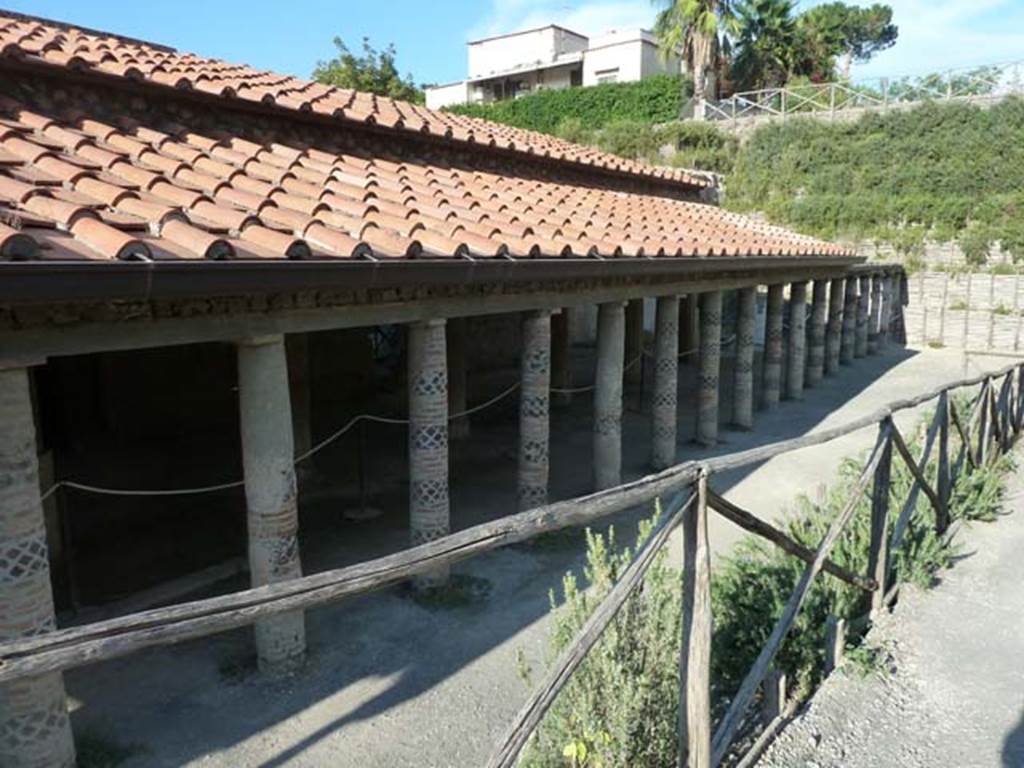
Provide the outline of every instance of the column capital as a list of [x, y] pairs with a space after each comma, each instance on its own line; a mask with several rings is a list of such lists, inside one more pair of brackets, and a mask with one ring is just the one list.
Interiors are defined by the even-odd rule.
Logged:
[[243, 346], [253, 346], [253, 347], [284, 343], [284, 334], [266, 334], [247, 337], [236, 340], [236, 344]]
[[425, 319], [413, 320], [408, 323], [409, 326], [415, 326], [428, 328], [429, 327], [438, 327], [446, 325], [448, 318], [427, 318]]

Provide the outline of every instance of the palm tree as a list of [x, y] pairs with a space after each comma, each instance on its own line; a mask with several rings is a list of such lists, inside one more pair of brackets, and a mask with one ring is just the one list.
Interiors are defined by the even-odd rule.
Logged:
[[693, 96], [695, 104], [695, 117], [703, 119], [705, 100], [717, 98], [717, 74], [720, 51], [726, 35], [735, 30], [735, 16], [733, 12], [733, 0], [653, 0], [664, 7], [658, 14], [655, 24], [655, 32], [664, 53], [674, 53], [681, 50], [684, 62], [688, 65], [693, 78]]
[[739, 31], [736, 42], [736, 50], [733, 66], [733, 78], [742, 88], [754, 89], [784, 86], [793, 71], [799, 47], [797, 22], [793, 15], [794, 0], [745, 0], [737, 6]]

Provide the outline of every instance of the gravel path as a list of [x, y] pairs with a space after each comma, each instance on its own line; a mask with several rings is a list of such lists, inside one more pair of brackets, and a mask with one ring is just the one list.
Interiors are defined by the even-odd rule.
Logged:
[[961, 530], [958, 537], [963, 557], [935, 589], [924, 592], [913, 589], [905, 591], [895, 612], [876, 624], [868, 643], [883, 650], [884, 671], [863, 678], [848, 663], [830, 678], [799, 717], [788, 726], [758, 764], [764, 768], [856, 768], [946, 766], [961, 768], [1024, 767], [1024, 592], [1021, 588], [1021, 555], [1024, 545], [1024, 471], [1011, 481], [1005, 517], [994, 524], [976, 524]]
[[[66, 675], [77, 738], [99, 743], [102, 753], [128, 751], [118, 768], [478, 768], [529, 692], [516, 673], [519, 650], [537, 667], [548, 647], [548, 590], [559, 589], [563, 573], [581, 565], [582, 536], [578, 533], [542, 548], [512, 547], [458, 565], [455, 572], [491, 585], [485, 600], [461, 607], [433, 609], [417, 605], [398, 588], [308, 612], [309, 664], [300, 676], [276, 685], [251, 673], [251, 632], [242, 630], [78, 669]], [[964, 375], [964, 360], [954, 350], [894, 351], [865, 359], [806, 393], [803, 401], [759, 414], [751, 432], [724, 431], [716, 453], [729, 453], [847, 422], [894, 400]], [[780, 456], [765, 464], [716, 476], [716, 488], [738, 504], [770, 519], [783, 515], [799, 492], [811, 493], [832, 479], [842, 458], [870, 448], [876, 431], [872, 427], [828, 444]], [[472, 444], [463, 448], [453, 510], [457, 528], [506, 514], [515, 488], [515, 425], [496, 420], [475, 430]], [[384, 504], [385, 517], [364, 525], [337, 521], [338, 509], [328, 503], [304, 511], [303, 562], [311, 572], [385, 554], [406, 545], [405, 495]], [[591, 414], [589, 402], [581, 397], [571, 409], [553, 415], [552, 478], [554, 498], [568, 498], [590, 489]], [[627, 478], [648, 472], [649, 420], [646, 414], [627, 409], [624, 455]], [[728, 552], [742, 532], [716, 515], [709, 522], [712, 553]], [[615, 518], [623, 542], [644, 509]], [[705, 450], [680, 442], [679, 459], [709, 455]], [[971, 360], [969, 370], [996, 368], [1003, 360]], [[686, 408], [680, 438], [691, 434], [694, 409]], [[687, 371], [690, 387], [679, 402], [692, 402], [693, 371]], [[914, 413], [900, 414], [900, 427], [913, 425]]]

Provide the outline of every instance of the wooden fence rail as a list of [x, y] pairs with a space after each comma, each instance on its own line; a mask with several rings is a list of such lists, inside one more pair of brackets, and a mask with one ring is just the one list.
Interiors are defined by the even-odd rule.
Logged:
[[[662, 498], [671, 498], [662, 522], [515, 719], [491, 757], [488, 767], [512, 766], [563, 687], [639, 584], [673, 529], [683, 527], [683, 616], [680, 666], [680, 765], [696, 768], [716, 767], [727, 753], [743, 719], [797, 615], [814, 579], [821, 571], [872, 594], [872, 610], [879, 610], [889, 592], [889, 552], [899, 548], [920, 492], [924, 492], [935, 512], [935, 528], [941, 533], [949, 525], [949, 497], [966, 461], [974, 470], [1010, 448], [1024, 421], [1024, 363], [1016, 362], [997, 371], [964, 379], [889, 405], [846, 424], [800, 437], [698, 462], [686, 462], [617, 487], [482, 524], [396, 554], [284, 582], [0, 643], [0, 683], [119, 657], [147, 647], [173, 644], [247, 625], [266, 616], [325, 605], [401, 582], [416, 574], [559, 529], [592, 523], [614, 513]], [[712, 736], [710, 698], [711, 614], [707, 512], [709, 508], [808, 564], [765, 645]], [[721, 472], [762, 462], [786, 453], [817, 445], [872, 426], [879, 427], [875, 447], [846, 504], [814, 551], [712, 491], [708, 479]], [[871, 566], [866, 574], [854, 574], [827, 558], [872, 483]], [[916, 460], [892, 419], [895, 412], [913, 408], [938, 398], [937, 412], [927, 431], [921, 457]], [[915, 480], [889, 537], [889, 482], [894, 449]], [[964, 424], [949, 392], [982, 384], [972, 417]], [[961, 439], [957, 460], [950, 467], [949, 432], [952, 424]], [[937, 481], [928, 480], [928, 463], [937, 440]], [[992, 381], [1003, 379], [998, 396]]]

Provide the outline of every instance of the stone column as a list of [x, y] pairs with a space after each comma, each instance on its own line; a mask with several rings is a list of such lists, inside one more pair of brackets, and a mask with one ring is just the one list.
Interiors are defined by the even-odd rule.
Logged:
[[859, 358], [866, 356], [868, 352], [870, 277], [862, 275], [859, 279], [859, 292], [856, 322], [854, 356]]
[[679, 315], [679, 298], [674, 296], [662, 296], [657, 299], [656, 310], [654, 381], [652, 400], [652, 466], [656, 469], [662, 469], [674, 465], [676, 454], [677, 428], [678, 347], [679, 337], [678, 323]]
[[[39, 485], [35, 430], [27, 369], [23, 367], [0, 368], [0, 643], [50, 632], [56, 629], [43, 508]], [[12, 768], [74, 768], [75, 753], [62, 676], [59, 671], [0, 684], [0, 765]]]
[[697, 294], [691, 294], [681, 297], [680, 302], [679, 335], [679, 344], [680, 362], [685, 365], [689, 365], [695, 363], [699, 344], [699, 332]]
[[633, 299], [628, 302], [626, 309], [625, 330], [625, 351], [624, 355], [625, 375], [625, 383], [637, 385], [642, 383], [644, 361], [642, 357], [643, 345], [643, 299]]
[[[409, 474], [410, 542], [414, 546], [448, 535], [450, 527], [448, 428], [448, 407], [445, 321], [440, 318], [412, 323], [408, 328], [408, 364], [409, 427], [408, 432]], [[443, 566], [415, 577], [413, 583], [417, 590], [439, 586], [447, 582], [449, 567]]]
[[[464, 413], [467, 409], [467, 318], [450, 318], [446, 324], [446, 350], [448, 373], [448, 414]], [[449, 439], [454, 440], [461, 440], [469, 437], [471, 424], [469, 416], [449, 420]]]
[[857, 280], [851, 277], [845, 281], [845, 299], [843, 313], [840, 353], [840, 362], [844, 365], [850, 365], [854, 358], [856, 319], [856, 314], [858, 305]]
[[868, 323], [868, 354], [876, 354], [879, 350], [878, 336], [881, 313], [882, 291], [880, 275], [870, 275], [871, 284], [870, 307]]
[[594, 471], [595, 485], [598, 490], [619, 485], [621, 476], [621, 435], [625, 316], [624, 304], [616, 302], [599, 305], [598, 315], [597, 362], [594, 401]]
[[901, 270], [895, 278], [897, 287], [896, 291], [897, 297], [894, 306], [895, 317], [894, 319], [893, 332], [895, 341], [902, 346], [906, 346], [907, 342], [905, 308], [909, 302], [909, 292], [908, 279], [907, 274]]
[[742, 429], [751, 429], [753, 425], [753, 386], [754, 338], [756, 319], [757, 287], [740, 288], [737, 293], [736, 354], [735, 358], [733, 424]]
[[828, 317], [826, 336], [825, 375], [833, 375], [838, 372], [840, 363], [843, 312], [845, 298], [845, 280], [841, 278], [833, 278], [830, 282], [829, 294]]
[[807, 286], [806, 282], [793, 282], [790, 287], [790, 302], [789, 307], [790, 323], [789, 346], [788, 344], [786, 395], [788, 399], [798, 400], [803, 398], [804, 378], [806, 363], [806, 347], [807, 337], [806, 330]]
[[763, 385], [763, 407], [767, 410], [774, 410], [780, 401], [783, 348], [783, 315], [784, 305], [782, 284], [768, 286], [767, 296]]
[[[293, 423], [293, 436], [295, 455], [305, 454], [312, 446], [311, 384], [309, 351], [309, 333], [299, 333], [286, 336], [286, 348]], [[300, 465], [300, 470], [309, 473], [312, 459]]]
[[812, 307], [808, 340], [807, 370], [805, 383], [809, 386], [816, 386], [820, 384], [824, 373], [825, 343], [825, 329], [827, 310], [828, 281], [820, 279], [813, 282]]
[[522, 511], [545, 505], [548, 498], [549, 456], [549, 393], [550, 385], [551, 313], [547, 309], [524, 313], [522, 321], [519, 457], [518, 464], [518, 509]]
[[[571, 362], [572, 318], [569, 308], [565, 308], [551, 317], [551, 386], [556, 389], [572, 389]], [[568, 405], [571, 401], [571, 394], [567, 392], [552, 393], [552, 403], [559, 405]]]
[[[251, 585], [256, 587], [300, 577], [302, 573], [298, 537], [298, 523], [291, 408], [284, 336], [273, 335], [240, 341], [237, 345], [238, 381], [242, 454], [247, 512], [248, 550]], [[305, 653], [304, 613], [297, 611], [259, 620], [254, 626], [259, 669], [273, 675], [286, 674], [301, 666]]]
[[698, 414], [696, 439], [699, 444], [708, 447], [715, 446], [718, 437], [719, 383], [721, 348], [722, 294], [719, 290], [700, 294], [700, 368], [698, 398]]
[[889, 344], [891, 328], [890, 329], [893, 313], [893, 304], [894, 296], [892, 275], [885, 274], [881, 276], [881, 304], [878, 341], [878, 346], [880, 351], [885, 349]]

